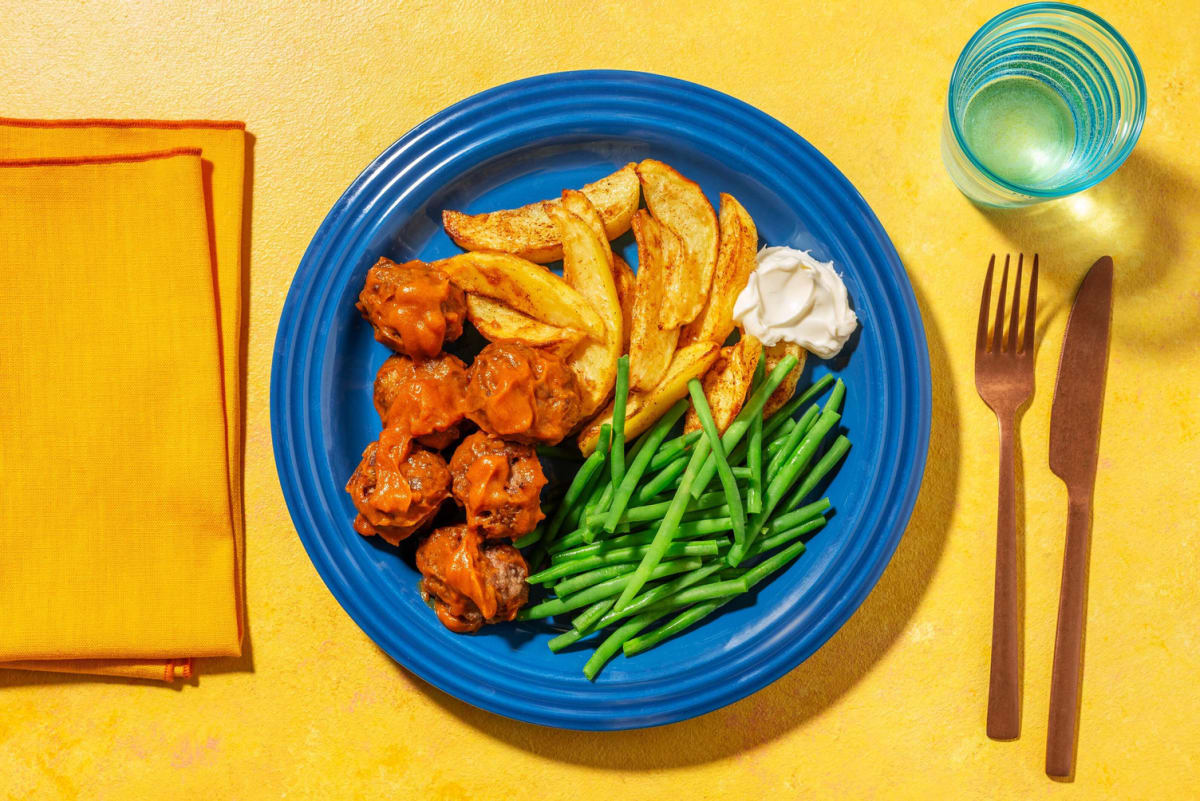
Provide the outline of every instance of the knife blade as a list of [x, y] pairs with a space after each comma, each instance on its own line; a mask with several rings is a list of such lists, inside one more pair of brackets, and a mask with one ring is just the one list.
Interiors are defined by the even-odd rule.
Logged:
[[1046, 773], [1053, 778], [1070, 778], [1074, 772], [1082, 672], [1082, 652], [1086, 613], [1087, 583], [1094, 485], [1097, 467], [1112, 310], [1113, 261], [1107, 256], [1098, 260], [1089, 270], [1078, 291], [1066, 326], [1051, 414], [1049, 465], [1064, 482], [1068, 491], [1068, 520], [1052, 676], [1046, 758]]

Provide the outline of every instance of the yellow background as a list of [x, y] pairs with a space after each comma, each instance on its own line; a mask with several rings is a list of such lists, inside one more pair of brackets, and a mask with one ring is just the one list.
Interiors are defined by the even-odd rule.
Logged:
[[[309, 6], [278, 0], [250, 3], [24, 3], [0, 0], [2, 113], [15, 116], [243, 118], [254, 136], [246, 464], [249, 643], [245, 658], [201, 665], [198, 684], [176, 688], [100, 679], [0, 671], [0, 794], [7, 798], [218, 798], [591, 799], [800, 797], [811, 798], [1194, 798], [1200, 785], [1200, 677], [1197, 434], [1200, 417], [1200, 159], [1195, 42], [1200, 40], [1200, 14], [1192, 1], [1092, 3], [1129, 39], [1148, 77], [1149, 113], [1138, 149], [1115, 177], [1082, 197], [1017, 214], [982, 213], [957, 194], [937, 153], [942, 102], [952, 62], [971, 33], [1006, 3], [964, 2], [948, 14], [921, 0], [870, 3], [736, 4], [693, 14], [694, 2], [442, 3], [377, 0]], [[352, 624], [320, 582], [292, 529], [275, 475], [269, 435], [268, 385], [275, 324], [295, 265], [327, 209], [365, 164], [410, 127], [449, 103], [500, 82], [549, 71], [599, 67], [639, 69], [691, 79], [742, 98], [795, 128], [843, 170], [877, 212], [910, 272], [925, 320], [934, 375], [933, 435], [925, 484], [908, 532], [878, 587], [851, 621], [812, 659], [761, 693], [700, 719], [655, 730], [599, 735], [553, 731], [491, 717], [433, 690], [392, 663]], [[1048, 682], [1065, 516], [1065, 492], [1046, 466], [1047, 425], [1058, 352], [1071, 293], [1088, 265], [1105, 252], [1117, 259], [1116, 304], [1096, 506], [1079, 772], [1073, 785], [1052, 783], [1042, 773]], [[1024, 726], [1020, 741], [996, 744], [984, 736], [995, 509], [995, 426], [973, 389], [973, 328], [982, 273], [989, 253], [1040, 251], [1043, 268], [1036, 395], [1022, 422], [1027, 566]]]

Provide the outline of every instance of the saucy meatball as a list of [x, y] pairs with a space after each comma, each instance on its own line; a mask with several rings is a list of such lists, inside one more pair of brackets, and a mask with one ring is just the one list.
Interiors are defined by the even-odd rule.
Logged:
[[422, 574], [421, 591], [426, 600], [433, 602], [439, 620], [451, 631], [462, 633], [477, 631], [482, 624], [513, 620], [528, 598], [528, 566], [518, 550], [509, 544], [483, 541], [478, 534], [462, 524], [436, 529], [422, 542], [416, 553], [416, 566]]
[[364, 450], [361, 461], [345, 487], [359, 513], [354, 522], [354, 529], [364, 536], [377, 535], [394, 546], [428, 523], [448, 496], [451, 477], [444, 459], [437, 454], [416, 445], [406, 433], [397, 429], [385, 429], [378, 442], [372, 443]]
[[540, 491], [547, 482], [533, 446], [500, 440], [483, 432], [478, 432], [466, 438], [455, 451], [450, 460], [450, 470], [453, 477], [452, 492], [457, 502], [465, 507], [468, 527], [489, 539], [514, 538], [529, 533], [544, 516], [540, 507]]
[[369, 271], [357, 305], [363, 317], [373, 326], [376, 339], [394, 350], [404, 353], [415, 359], [428, 359], [439, 355], [444, 342], [456, 339], [461, 335], [466, 314], [465, 295], [461, 289], [451, 284], [447, 274], [418, 260], [399, 264], [382, 257]]
[[467, 379], [465, 364], [453, 355], [443, 353], [434, 358], [415, 362], [407, 356], [397, 354], [388, 358], [378, 371], [374, 386], [374, 405], [386, 427], [405, 427], [422, 445], [439, 450], [447, 447], [459, 437], [459, 424], [465, 416]]
[[576, 377], [559, 356], [517, 343], [499, 342], [488, 345], [479, 353], [468, 372], [467, 417], [488, 433], [516, 441], [552, 444], [560, 442], [578, 423], [582, 414], [581, 396]]

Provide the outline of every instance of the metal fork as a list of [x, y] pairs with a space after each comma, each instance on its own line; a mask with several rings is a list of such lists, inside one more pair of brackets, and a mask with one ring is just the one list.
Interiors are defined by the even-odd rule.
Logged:
[[1017, 348], [1023, 265], [1023, 255], [1019, 256], [1007, 332], [1004, 324], [1010, 257], [1005, 257], [992, 334], [989, 341], [989, 310], [996, 257], [994, 253], [989, 263], [980, 305], [976, 345], [975, 372], [977, 390], [985, 403], [993, 410], [999, 423], [1000, 449], [993, 629], [987, 722], [987, 735], [994, 739], [1014, 739], [1019, 736], [1021, 703], [1019, 667], [1020, 628], [1019, 623], [1015, 488], [1014, 438], [1016, 434], [1017, 412], [1032, 394], [1034, 387], [1033, 352], [1038, 274], [1038, 255], [1034, 255], [1030, 279], [1021, 348]]

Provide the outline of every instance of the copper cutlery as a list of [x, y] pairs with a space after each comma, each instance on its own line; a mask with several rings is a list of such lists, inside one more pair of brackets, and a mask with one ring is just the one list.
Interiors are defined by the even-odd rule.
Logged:
[[1080, 699], [1093, 497], [1097, 466], [1112, 307], [1113, 261], [1104, 256], [1091, 267], [1078, 291], [1066, 326], [1051, 414], [1049, 462], [1052, 471], [1062, 479], [1068, 489], [1068, 517], [1051, 686], [1046, 762], [1046, 772], [1050, 777], [1067, 778], [1073, 775]]
[[1018, 257], [1007, 330], [1005, 324], [1010, 258], [1006, 255], [998, 294], [993, 330], [989, 338], [989, 313], [996, 256], [992, 256], [988, 267], [980, 305], [975, 358], [976, 387], [981, 397], [996, 415], [999, 424], [1000, 452], [993, 628], [987, 720], [987, 735], [994, 739], [1013, 739], [1019, 736], [1021, 699], [1019, 658], [1020, 648], [1014, 445], [1018, 411], [1034, 390], [1033, 347], [1037, 302], [1038, 258], [1035, 253], [1030, 274], [1022, 337], [1018, 338], [1023, 270], [1023, 254]]

